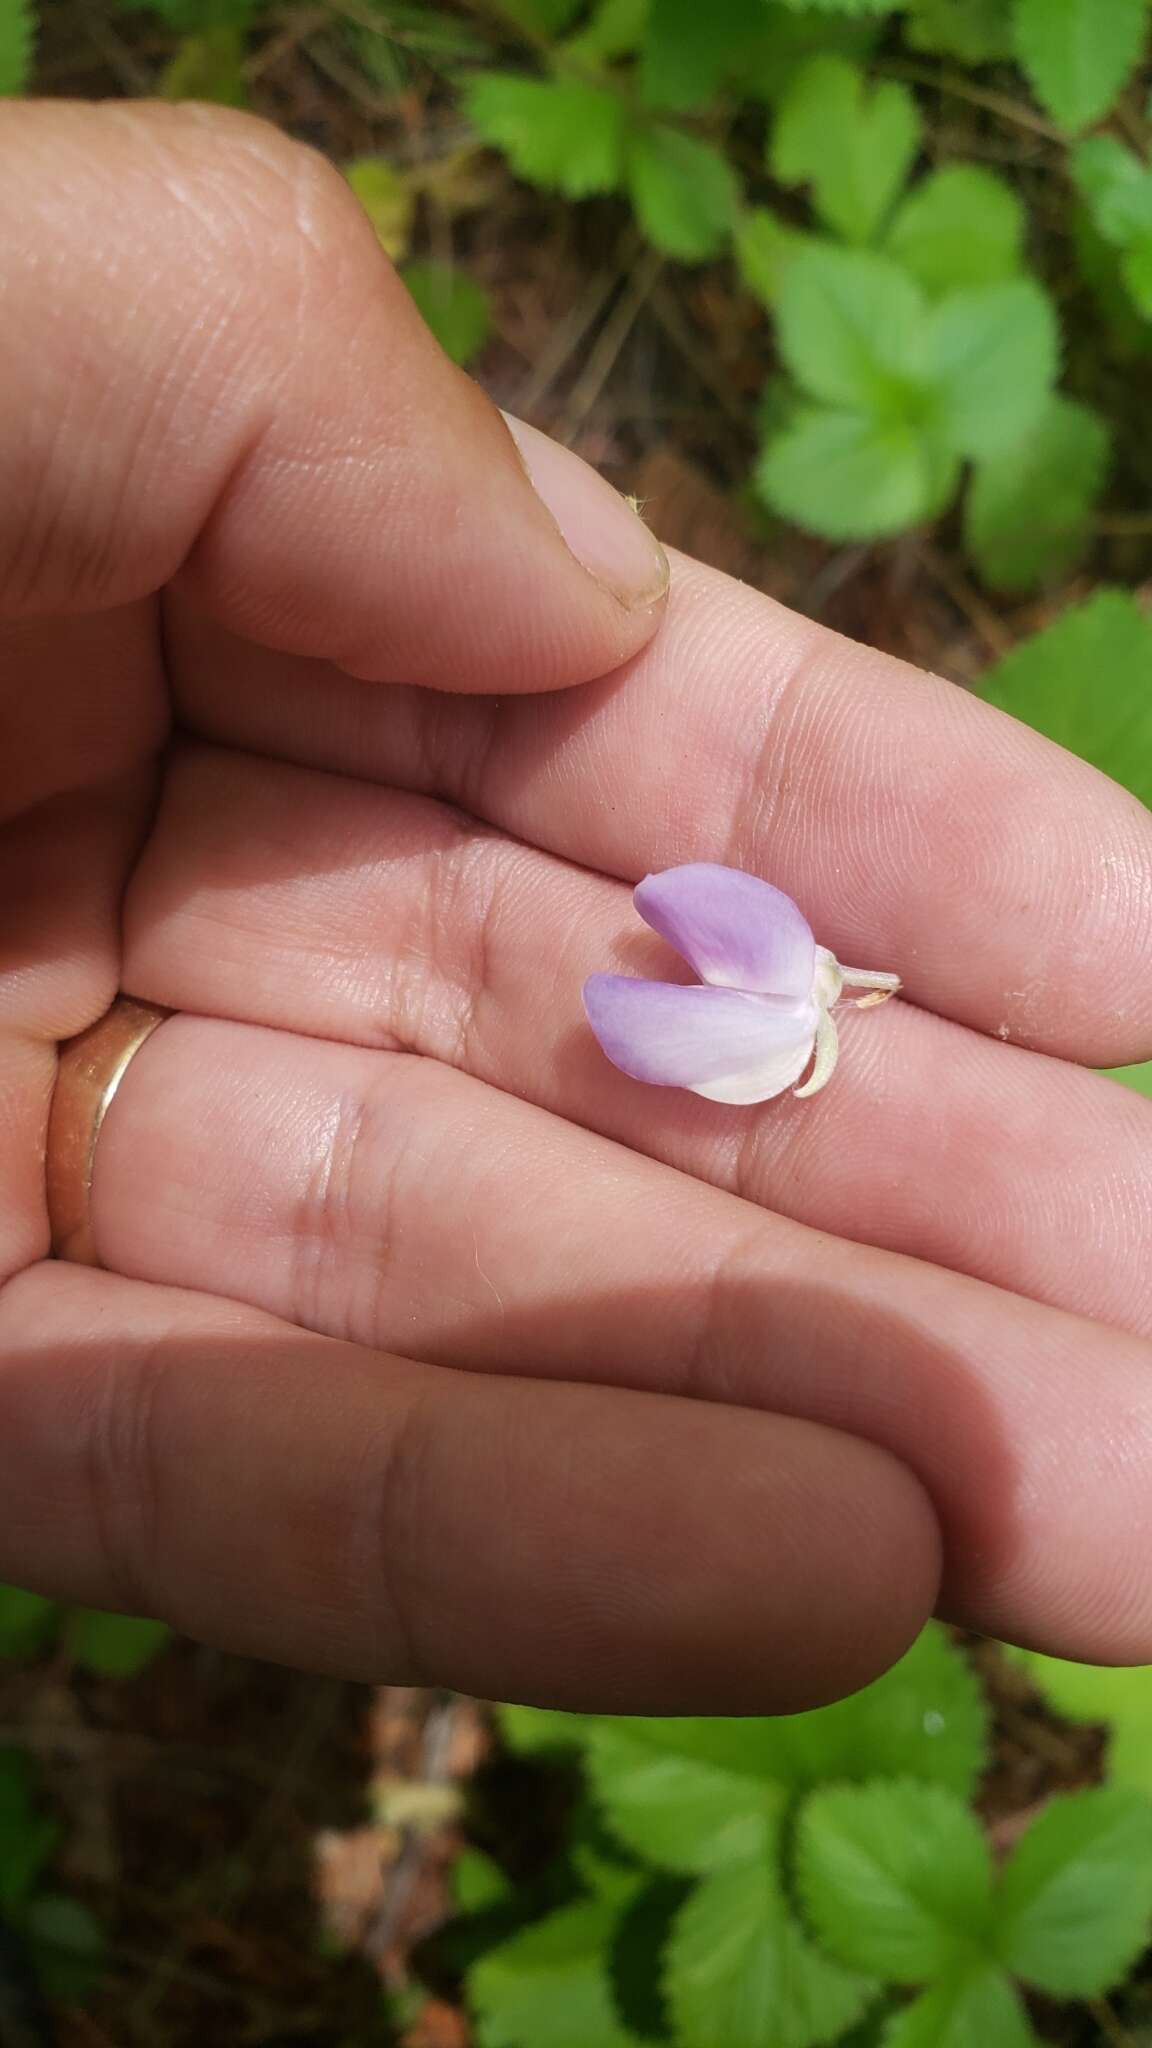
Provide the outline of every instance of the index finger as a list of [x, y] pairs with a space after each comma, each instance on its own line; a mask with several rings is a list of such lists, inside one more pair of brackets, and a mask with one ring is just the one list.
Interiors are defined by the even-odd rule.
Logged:
[[721, 861], [768, 878], [798, 901], [820, 941], [855, 966], [899, 972], [911, 1000], [999, 1037], [1101, 1066], [1152, 1055], [1152, 815], [1134, 798], [1072, 755], [954, 685], [847, 640], [725, 576], [681, 557], [675, 560], [670, 606], [662, 633], [619, 674], [567, 697], [442, 702], [403, 689], [371, 703], [335, 673], [325, 681], [323, 732], [315, 715], [316, 666], [290, 662], [267, 672], [268, 690], [233, 691], [234, 677], [269, 658], [194, 634], [177, 659], [187, 717], [213, 736], [442, 796], [549, 850], [630, 881], [681, 861]]

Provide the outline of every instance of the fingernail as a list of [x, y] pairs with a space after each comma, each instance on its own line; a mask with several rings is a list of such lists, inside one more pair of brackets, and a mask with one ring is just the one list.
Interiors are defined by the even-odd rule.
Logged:
[[503, 414], [529, 478], [574, 557], [593, 578], [630, 610], [655, 603], [667, 589], [670, 568], [663, 550], [630, 504], [587, 463], [534, 427], [510, 415]]

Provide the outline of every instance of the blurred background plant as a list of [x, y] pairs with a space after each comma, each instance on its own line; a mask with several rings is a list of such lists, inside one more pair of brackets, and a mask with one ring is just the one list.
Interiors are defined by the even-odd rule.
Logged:
[[[803, 610], [978, 690], [1152, 800], [1152, 126], [1148, 0], [305, 0], [0, 0], [0, 92], [202, 98], [263, 112], [338, 162], [441, 344], [500, 400], [582, 451], [641, 499], [658, 533]], [[425, 2048], [990, 2048], [1152, 2043], [1152, 1671], [1099, 1672], [930, 1631], [895, 1671], [850, 1703], [781, 1723], [587, 1719], [296, 1678], [168, 1639], [163, 1628], [0, 1590], [0, 2048], [60, 2039], [77, 2048], [213, 2041]], [[1117, 1077], [1152, 1096], [1152, 1066]]]

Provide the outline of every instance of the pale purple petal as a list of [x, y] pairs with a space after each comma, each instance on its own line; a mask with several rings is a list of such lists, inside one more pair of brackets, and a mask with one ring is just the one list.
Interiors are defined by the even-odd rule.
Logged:
[[608, 1058], [625, 1073], [644, 1082], [687, 1088], [712, 1100], [741, 1104], [765, 1100], [796, 1082], [812, 1057], [817, 1016], [813, 1003], [712, 987], [673, 985], [598, 973], [584, 984], [584, 1004], [592, 1029]]
[[783, 892], [755, 876], [716, 864], [693, 862], [645, 878], [636, 889], [634, 899], [639, 914], [691, 965], [701, 979], [715, 986], [807, 999], [812, 990], [815, 967], [815, 946], [812, 932], [797, 906]]

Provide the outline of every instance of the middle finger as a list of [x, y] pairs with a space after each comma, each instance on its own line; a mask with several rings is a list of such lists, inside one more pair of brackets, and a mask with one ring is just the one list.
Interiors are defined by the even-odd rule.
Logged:
[[[173, 759], [156, 828], [127, 903], [125, 985], [135, 994], [170, 1006], [432, 1056], [715, 1185], [812, 1226], [952, 1268], [1071, 1311], [1152, 1335], [1152, 1271], [1147, 1256], [1149, 1104], [1113, 1083], [1065, 1063], [1002, 1044], [898, 1001], [867, 1015], [846, 1012], [843, 1056], [832, 1085], [818, 1098], [733, 1109], [629, 1080], [607, 1063], [581, 1017], [582, 979], [598, 969], [676, 977], [675, 956], [636, 919], [629, 888], [506, 838], [436, 801], [224, 750], [195, 746]], [[854, 963], [899, 970], [897, 959]]]

